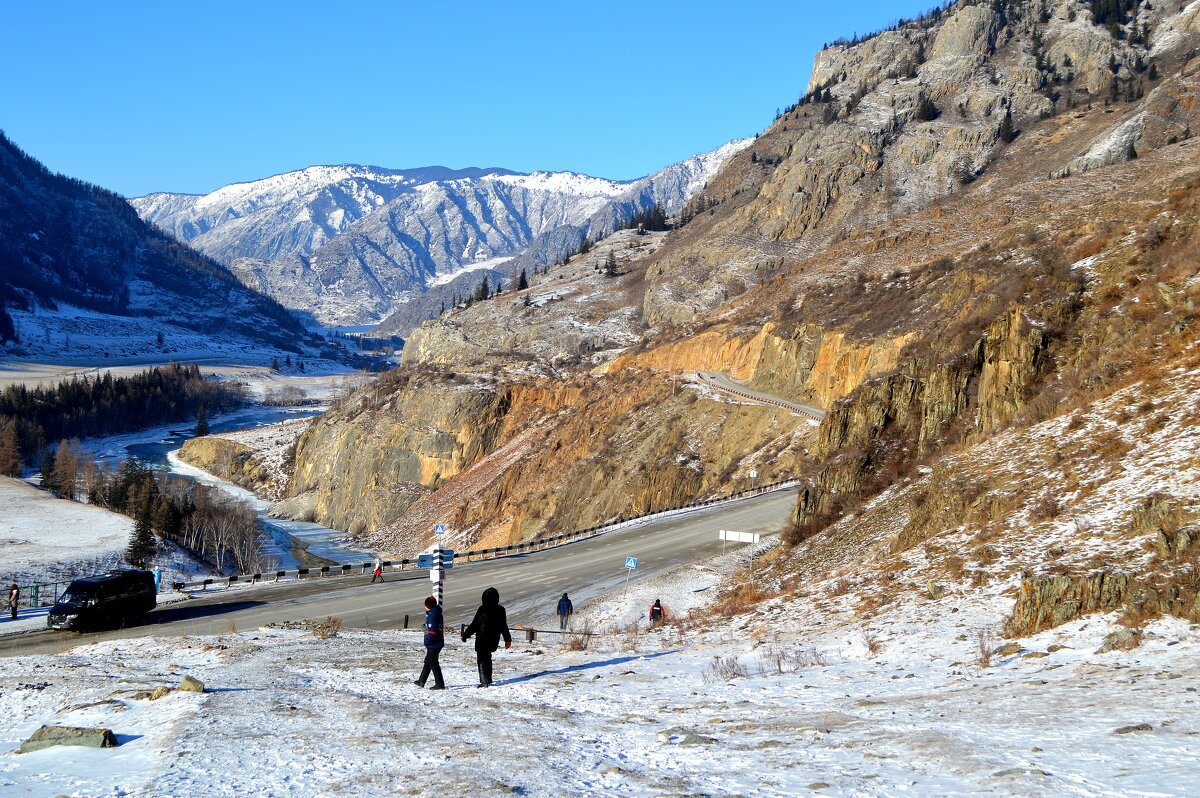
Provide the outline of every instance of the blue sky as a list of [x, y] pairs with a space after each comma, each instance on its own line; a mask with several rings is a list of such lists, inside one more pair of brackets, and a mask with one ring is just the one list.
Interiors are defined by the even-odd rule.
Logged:
[[805, 88], [815, 51], [826, 41], [872, 30], [927, 9], [933, 0], [885, 2], [602, 2], [355, 2], [187, 1], [65, 2], [48, 1], [4, 4], [5, 43], [0, 52], [0, 130], [51, 168], [131, 196], [158, 190], [204, 193], [219, 186], [317, 164], [352, 162], [400, 168], [432, 164], [578, 171], [618, 179], [633, 178], [762, 129]]

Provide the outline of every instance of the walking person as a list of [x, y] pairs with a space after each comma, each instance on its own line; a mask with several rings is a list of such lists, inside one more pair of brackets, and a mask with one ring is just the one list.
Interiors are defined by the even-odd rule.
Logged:
[[152, 571], [153, 574], [155, 589], [156, 594], [160, 591], [160, 587], [162, 578], [162, 572], [161, 568], [156, 568]]
[[660, 600], [656, 599], [649, 611], [649, 619], [652, 625], [658, 625], [662, 623], [665, 617], [665, 614]]
[[382, 565], [377, 561], [374, 568], [371, 583], [375, 583], [376, 581], [383, 582], [385, 581], [382, 575]]
[[499, 593], [494, 587], [490, 587], [482, 593], [482, 602], [471, 623], [463, 632], [461, 636], [464, 643], [474, 634], [480, 688], [492, 685], [492, 654], [498, 647], [501, 636], [504, 640], [506, 649], [510, 648], [512, 640], [508, 626], [505, 608], [499, 602]]
[[557, 609], [557, 614], [559, 618], [560, 626], [560, 632], [567, 629], [569, 617], [573, 614], [573, 605], [566, 592], [564, 593], [558, 602]]
[[430, 689], [439, 690], [446, 689], [439, 661], [439, 656], [444, 644], [444, 629], [443, 611], [436, 598], [432, 596], [426, 598], [424, 604], [426, 611], [424, 640], [425, 658], [420, 677], [413, 683], [419, 687], [424, 687], [431, 673], [434, 678], [434, 686]]
[[18, 607], [20, 592], [18, 585], [14, 583], [9, 587], [8, 600], [8, 606], [13, 620], [17, 619], [18, 611]]

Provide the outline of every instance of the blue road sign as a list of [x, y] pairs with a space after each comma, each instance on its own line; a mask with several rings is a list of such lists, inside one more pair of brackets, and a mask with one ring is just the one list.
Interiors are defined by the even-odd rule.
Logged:
[[625, 567], [628, 569], [636, 569], [638, 561], [636, 557], [627, 557], [625, 563]]
[[436, 567], [436, 559], [434, 555], [430, 554], [423, 554], [418, 556], [417, 566], [423, 568]]
[[435, 534], [440, 535], [446, 534], [446, 526], [440, 523], [435, 525]]

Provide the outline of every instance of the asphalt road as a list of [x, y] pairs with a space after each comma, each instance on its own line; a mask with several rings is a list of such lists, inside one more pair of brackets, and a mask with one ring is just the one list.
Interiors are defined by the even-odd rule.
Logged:
[[773, 406], [782, 407], [807, 416], [819, 421], [825, 417], [826, 412], [816, 407], [801, 404], [788, 399], [756, 390], [734, 380], [727, 375], [717, 372], [703, 372], [696, 372], [697, 378], [707, 385], [721, 391], [746, 399], [755, 400]]
[[[469, 621], [485, 588], [496, 586], [508, 611], [510, 626], [539, 624], [542, 628], [553, 616], [556, 602], [563, 592], [569, 592], [577, 608], [582, 608], [599, 595], [622, 584], [626, 577], [625, 558], [639, 558], [630, 581], [641, 580], [720, 552], [719, 529], [767, 533], [779, 531], [787, 521], [795, 501], [795, 487], [644, 524], [551, 549], [487, 561], [457, 564], [448, 572], [445, 600], [447, 622], [452, 625]], [[338, 616], [348, 628], [402, 629], [406, 613], [413, 628], [421, 624], [424, 598], [431, 593], [427, 570], [388, 573], [384, 584], [370, 584], [370, 575], [331, 578], [244, 587], [163, 606], [148, 615], [144, 625], [87, 634], [48, 630], [0, 639], [0, 657], [55, 653], [93, 641], [153, 635], [217, 634], [256, 628], [271, 623]], [[663, 596], [664, 605], [670, 606], [670, 596]]]

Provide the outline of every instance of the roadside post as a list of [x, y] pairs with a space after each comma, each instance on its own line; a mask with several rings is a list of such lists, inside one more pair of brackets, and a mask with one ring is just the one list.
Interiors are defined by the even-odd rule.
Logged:
[[626, 593], [627, 591], [629, 578], [631, 574], [636, 568], [638, 559], [635, 557], [626, 557], [625, 561], [626, 575], [624, 589]]
[[[727, 543], [729, 542], [754, 544], [759, 542], [761, 536], [757, 533], [751, 533], [726, 530], [719, 530], [719, 538], [722, 542], [722, 553], [725, 553]], [[753, 560], [753, 552], [750, 559]]]
[[446, 570], [452, 567], [454, 552], [443, 547], [442, 541], [446, 532], [446, 525], [440, 523], [435, 525], [436, 548], [430, 566], [430, 578], [434, 585], [435, 597], [440, 607], [444, 604], [444, 587], [446, 576]]

